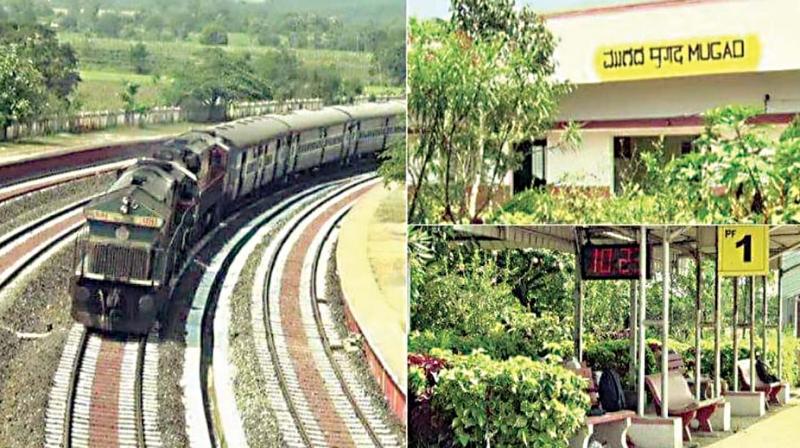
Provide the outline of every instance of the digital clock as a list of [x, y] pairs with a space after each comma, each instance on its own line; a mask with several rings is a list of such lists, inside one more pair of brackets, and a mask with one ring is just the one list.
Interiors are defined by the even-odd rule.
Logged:
[[[607, 280], [624, 279], [635, 280], [640, 278], [640, 248], [638, 244], [590, 245], [584, 245], [581, 251], [581, 268], [582, 278], [586, 280]], [[647, 278], [650, 278], [651, 270], [651, 260], [648, 256], [647, 265]]]

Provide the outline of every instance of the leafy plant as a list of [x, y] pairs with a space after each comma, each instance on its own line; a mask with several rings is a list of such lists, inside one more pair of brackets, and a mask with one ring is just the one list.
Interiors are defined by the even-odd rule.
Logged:
[[47, 103], [43, 78], [30, 61], [20, 57], [15, 46], [13, 45], [4, 49], [0, 54], [0, 137], [5, 138], [6, 127], [15, 122], [23, 122], [28, 119], [35, 117], [41, 110], [45, 108]]
[[567, 446], [570, 437], [582, 424], [589, 402], [588, 396], [584, 391], [586, 381], [558, 365], [534, 361], [524, 357], [517, 357], [502, 361], [496, 361], [484, 354], [476, 353], [468, 356], [454, 356], [446, 357], [449, 367], [442, 372], [433, 391], [433, 408], [450, 418], [455, 441], [459, 446], [538, 447]]
[[708, 111], [705, 115], [705, 131], [694, 143], [696, 152], [666, 161], [660, 155], [664, 151], [657, 146], [638, 155], [641, 164], [636, 168], [640, 177], [632, 179], [618, 196], [612, 197], [594, 194], [591, 190], [575, 187], [531, 190], [515, 196], [489, 217], [491, 221], [511, 224], [540, 222], [579, 223], [657, 222], [668, 223], [743, 223], [748, 222], [768, 224], [800, 222], [800, 161], [800, 125], [796, 119], [777, 140], [773, 137], [768, 126], [755, 124], [755, 117], [763, 111], [754, 107], [728, 106]]
[[553, 82], [554, 65], [552, 56], [556, 42], [540, 17], [527, 7], [516, 11], [512, 0], [452, 0], [453, 16], [449, 22], [411, 20], [409, 28], [408, 72], [409, 92], [409, 115], [412, 127], [418, 131], [418, 139], [413, 140], [409, 157], [410, 198], [409, 213], [410, 221], [479, 222], [499, 191], [502, 177], [521, 163], [521, 154], [508, 150], [513, 143], [544, 133], [550, 126], [559, 99], [570, 90], [568, 84]]
[[406, 149], [405, 140], [390, 146], [387, 150], [380, 155], [381, 164], [378, 169], [378, 172], [384, 180], [385, 185], [396, 183], [401, 185], [405, 185], [406, 164]]

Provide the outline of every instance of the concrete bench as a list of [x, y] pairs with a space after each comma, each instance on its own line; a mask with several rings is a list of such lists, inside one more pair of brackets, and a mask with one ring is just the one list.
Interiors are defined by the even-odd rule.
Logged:
[[[584, 425], [570, 440], [570, 448], [587, 448], [592, 440], [596, 440], [610, 448], [627, 448], [627, 431], [631, 424], [631, 418], [635, 416], [635, 412], [627, 410], [623, 410], [615, 412], [607, 412], [603, 415], [595, 416], [585, 416]], [[586, 391], [589, 395], [593, 407], [599, 406], [598, 391], [591, 369], [586, 367], [571, 370], [588, 381]]]
[[[788, 383], [784, 383], [780, 381], [772, 382], [765, 382], [756, 371], [755, 380], [755, 391], [764, 392], [766, 401], [765, 404], [768, 407], [770, 403], [780, 405], [782, 404], [779, 395], [784, 388], [788, 388]], [[742, 359], [737, 361], [737, 370], [744, 390], [750, 390], [751, 385], [750, 368], [750, 359]]]
[[[681, 418], [683, 429], [683, 440], [691, 441], [690, 423], [696, 418], [699, 424], [699, 431], [708, 432], [714, 432], [710, 419], [718, 404], [723, 402], [723, 398], [710, 399], [699, 401], [695, 400], [690, 390], [688, 383], [681, 373], [677, 371], [670, 371], [667, 376], [669, 396], [668, 405], [668, 415]], [[661, 374], [653, 374], [645, 377], [645, 383], [653, 398], [653, 402], [657, 413], [661, 413], [663, 400], [661, 396], [661, 389], [663, 378]]]

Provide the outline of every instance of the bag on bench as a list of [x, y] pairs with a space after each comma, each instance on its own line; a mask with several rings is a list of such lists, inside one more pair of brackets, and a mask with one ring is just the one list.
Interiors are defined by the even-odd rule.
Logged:
[[607, 369], [602, 372], [600, 380], [599, 389], [600, 401], [603, 409], [607, 412], [615, 412], [626, 409], [625, 396], [618, 374], [612, 370]]
[[781, 381], [778, 378], [770, 372], [768, 368], [761, 358], [759, 357], [756, 362], [756, 371], [757, 375], [761, 378], [763, 382], [768, 383], [777, 383]]

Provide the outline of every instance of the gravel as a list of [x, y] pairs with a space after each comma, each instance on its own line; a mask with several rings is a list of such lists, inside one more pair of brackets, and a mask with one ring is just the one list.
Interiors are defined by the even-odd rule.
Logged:
[[0, 204], [0, 235], [33, 221], [79, 200], [104, 191], [116, 178], [115, 173], [107, 173], [71, 182], [31, 193]]
[[259, 364], [254, 340], [250, 309], [252, 289], [255, 280], [255, 274], [263, 252], [279, 230], [287, 222], [284, 220], [279, 222], [256, 247], [253, 253], [249, 256], [244, 269], [233, 291], [231, 303], [231, 324], [229, 332], [231, 347], [231, 355], [235, 366], [234, 389], [238, 408], [241, 414], [246, 437], [250, 446], [257, 447], [281, 447], [280, 433], [274, 413], [267, 398], [266, 383]]
[[[183, 448], [188, 446], [185, 423], [185, 412], [182, 385], [185, 338], [185, 324], [197, 284], [204, 271], [203, 265], [208, 265], [218, 251], [247, 222], [268, 208], [288, 197], [327, 180], [340, 179], [375, 168], [366, 162], [346, 169], [336, 167], [316, 173], [288, 188], [271, 194], [259, 206], [244, 212], [233, 222], [220, 229], [215, 237], [195, 257], [196, 262], [191, 264], [181, 279], [173, 295], [160, 331], [159, 388], [159, 426], [162, 433], [162, 440], [164, 448]], [[275, 423], [268, 406], [259, 403], [264, 400], [259, 389], [247, 389], [251, 386], [258, 387], [254, 375], [261, 370], [250, 368], [239, 368], [239, 362], [257, 362], [254, 357], [243, 356], [242, 359], [236, 359], [238, 375], [236, 381], [244, 387], [236, 387], [237, 405], [242, 400], [241, 410], [248, 440], [265, 440], [264, 445], [251, 442], [251, 446], [277, 446], [279, 436], [274, 428]], [[233, 347], [243, 347], [243, 340], [241, 326], [239, 334], [232, 334]], [[264, 426], [263, 435], [251, 434], [248, 428], [251, 424], [254, 428]]]
[[[71, 272], [72, 246], [68, 245], [59, 251], [35, 271], [20, 281], [12, 290], [8, 291], [0, 309], [0, 447], [23, 447], [42, 446], [44, 442], [44, 417], [50, 385], [72, 321], [69, 312], [68, 280]], [[17, 333], [37, 333], [35, 338]]]
[[[371, 397], [373, 405], [381, 411], [384, 422], [387, 422], [400, 443], [400, 446], [405, 446], [406, 428], [403, 424], [388, 407], [381, 388], [371, 373], [363, 350], [347, 351], [353, 365], [363, 367], [356, 370], [357, 376], [367, 392]], [[352, 336], [346, 324], [343, 295], [336, 265], [337, 241], [332, 249], [328, 264], [327, 277], [328, 286], [327, 297], [331, 311], [336, 323], [336, 328], [342, 340]]]

